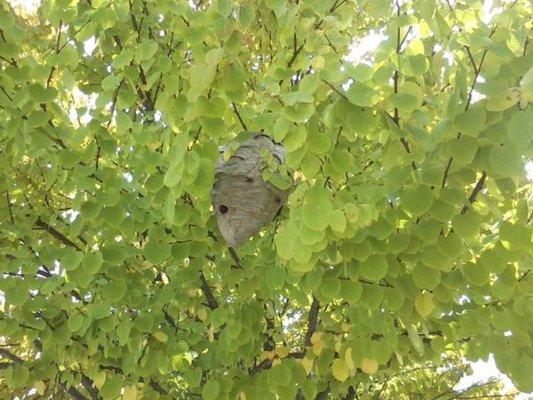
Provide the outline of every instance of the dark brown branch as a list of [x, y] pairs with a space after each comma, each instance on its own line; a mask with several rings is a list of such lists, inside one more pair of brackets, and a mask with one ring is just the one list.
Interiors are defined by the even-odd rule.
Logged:
[[111, 123], [113, 114], [115, 110], [119, 91], [124, 81], [124, 78], [122, 78], [122, 79], [117, 87], [114, 92], [113, 96], [112, 103], [110, 111], [110, 119], [107, 124], [106, 127], [106, 129], [108, 129]]
[[158, 382], [154, 380], [150, 380], [150, 386], [160, 394], [164, 395], [168, 394], [168, 391], [161, 386]]
[[[401, 53], [401, 48], [407, 39], [412, 27], [409, 27], [403, 38], [401, 38], [401, 30], [400, 26], [397, 27], [396, 50], [397, 59], [398, 65], [399, 63], [399, 57]], [[398, 94], [399, 74], [399, 65], [394, 72], [393, 77], [393, 89], [395, 94]], [[400, 126], [399, 111], [398, 107], [394, 107], [394, 114], [392, 118], [393, 122], [399, 127]], [[411, 150], [408, 142], [406, 138], [402, 136], [400, 139], [406, 153], [410, 154]], [[401, 8], [398, 2], [396, 2], [397, 12], [398, 18], [401, 14]], [[411, 166], [413, 170], [418, 170], [417, 166], [415, 162], [411, 160]]]
[[316, 400], [325, 400], [328, 398], [330, 391], [329, 385], [327, 388], [318, 393], [315, 399]]
[[6, 200], [8, 208], [11, 224], [14, 224], [14, 218], [13, 214], [12, 209], [9, 192], [10, 191], [6, 190]]
[[[468, 111], [471, 104], [473, 93], [475, 86], [477, 80], [481, 72], [487, 53], [487, 48], [483, 52], [479, 64], [476, 66], [473, 56], [468, 46], [465, 46], [466, 50], [474, 71], [474, 75], [470, 89], [468, 94], [464, 112]], [[441, 186], [444, 187], [447, 179], [449, 170], [453, 161], [453, 157], [450, 157], [445, 171], [443, 177]], [[497, 30], [498, 26], [495, 26], [489, 35], [489, 38], [491, 38]], [[456, 135], [458, 140], [461, 136], [461, 131]], [[511, 8], [517, 3], [515, 2], [509, 7]]]
[[0, 86], [0, 89], [4, 94], [11, 102], [13, 101], [12, 98], [7, 92], [3, 86]]
[[219, 306], [217, 301], [203, 273], [204, 272], [200, 272], [201, 288], [205, 295], [208, 303], [208, 307], [213, 310], [217, 308]]
[[[469, 203], [472, 204], [476, 201], [477, 196], [482, 189], [483, 189], [487, 176], [486, 172], [484, 170], [479, 180], [477, 182], [473, 190], [468, 199]], [[470, 206], [466, 205], [462, 208], [461, 214], [467, 213], [466, 212]]]
[[242, 265], [240, 263], [240, 259], [238, 255], [235, 250], [231, 247], [228, 247], [229, 252], [231, 257], [237, 266], [238, 267], [241, 269], [242, 269]]
[[87, 376], [83, 373], [81, 373], [82, 378], [81, 381], [83, 386], [87, 391], [90, 395], [93, 400], [97, 400], [99, 399], [99, 395], [98, 391], [94, 386], [94, 382]]
[[329, 82], [322, 78], [322, 81], [325, 83], [334, 91], [346, 100], [349, 101], [346, 95], [343, 93], [333, 85]]
[[56, 229], [44, 221], [39, 217], [35, 223], [38, 228], [46, 231], [52, 236], [67, 246], [72, 247], [79, 251], [83, 251], [79, 246], [64, 235]]
[[293, 39], [293, 54], [287, 65], [288, 68], [290, 68], [296, 59], [303, 48], [305, 44], [305, 42], [298, 47], [297, 44], [297, 40], [296, 35], [294, 32]]
[[88, 400], [80, 391], [73, 386], [69, 387], [71, 388], [66, 389], [66, 387], [63, 383], [62, 385], [63, 389], [67, 391], [67, 392], [71, 397], [72, 399], [77, 400]]
[[446, 168], [444, 172], [442, 180], [441, 186], [443, 189], [445, 185], [447, 180], [448, 175], [451, 165], [453, 161], [453, 157], [450, 157], [447, 164]]
[[408, 36], [412, 30], [412, 26], [410, 26], [407, 31], [403, 38], [398, 44], [398, 46], [397, 51], [400, 52], [404, 44], [407, 39]]
[[15, 354], [3, 348], [0, 348], [0, 356], [1, 356], [10, 360], [14, 362], [15, 363], [22, 363], [26, 361]]
[[480, 73], [479, 72], [478, 67], [477, 67], [473, 58], [473, 56], [470, 50], [470, 48], [469, 46], [465, 46], [467, 53], [467, 54], [469, 58], [475, 73], [476, 74]]
[[455, 381], [450, 387], [450, 389], [431, 398], [430, 400], [435, 400], [442, 397], [447, 395], [453, 392], [453, 389], [461, 379], [466, 371], [467, 367], [465, 365], [461, 373], [459, 374], [458, 375]]
[[251, 376], [252, 375], [258, 374], [257, 373], [270, 368], [272, 366], [273, 360], [271, 359], [266, 359], [261, 362], [253, 367], [250, 372]]
[[[58, 32], [55, 50], [55, 54], [58, 54], [60, 50], [61, 30], [62, 24], [62, 20], [60, 19], [58, 28]], [[49, 87], [56, 67], [57, 66], [52, 66], [51, 70], [47, 79], [46, 87]]]
[[313, 300], [310, 309], [308, 317], [308, 325], [304, 343], [305, 346], [311, 346], [311, 338], [315, 331], [316, 331], [318, 319], [318, 314], [320, 306], [317, 298], [313, 295]]
[[349, 386], [347, 394], [341, 399], [344, 400], [352, 400], [356, 398], [357, 394], [357, 393], [353, 386]]
[[234, 112], [238, 118], [239, 121], [244, 130], [246, 131], [248, 130], [246, 125], [243, 120], [237, 108], [235, 103], [233, 102], [232, 101], [232, 105]]

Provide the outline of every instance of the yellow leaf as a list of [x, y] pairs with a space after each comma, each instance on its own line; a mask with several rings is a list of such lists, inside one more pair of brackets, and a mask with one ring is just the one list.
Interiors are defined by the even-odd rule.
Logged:
[[372, 359], [363, 358], [361, 362], [361, 370], [366, 373], [369, 374], [373, 374], [377, 372], [378, 368], [378, 364], [376, 360]]
[[396, 358], [399, 364], [402, 365], [403, 365], [403, 358], [401, 354], [396, 352], [395, 351]]
[[301, 361], [302, 366], [303, 366], [306, 371], [307, 375], [308, 374], [311, 372], [314, 362], [312, 359], [307, 358], [303, 358]]
[[273, 351], [263, 351], [259, 356], [259, 362], [260, 362], [266, 359], [270, 359], [270, 360], [274, 358], [275, 354], [275, 352]]
[[349, 332], [351, 329], [351, 325], [349, 324], [343, 323], [341, 326], [342, 331], [345, 332]]
[[422, 317], [426, 317], [431, 314], [435, 306], [432, 293], [425, 292], [417, 295], [415, 302], [415, 309]]
[[324, 341], [318, 341], [314, 343], [313, 342], [312, 350], [313, 354], [318, 355], [316, 356], [320, 355], [324, 347], [325, 343]]
[[236, 397], [236, 400], [247, 400], [245, 393], [241, 391], [241, 392], [238, 393]]
[[283, 359], [284, 358], [289, 354], [289, 348], [286, 346], [281, 346], [276, 349], [276, 354], [277, 352], [278, 357]]
[[168, 339], [168, 336], [164, 333], [160, 331], [158, 331], [153, 334], [153, 335], [157, 340], [163, 343], [166, 343]]
[[345, 356], [345, 361], [347, 365], [351, 372], [352, 371], [356, 369], [352, 356], [352, 349], [353, 348], [349, 347], [346, 349]]
[[334, 377], [334, 378], [341, 382], [343, 382], [347, 380], [349, 376], [349, 369], [347, 365], [344, 360], [340, 359], [335, 359], [332, 364], [332, 373]]
[[123, 400], [136, 400], [137, 396], [137, 390], [136, 386], [132, 385], [133, 386], [128, 386], [124, 388], [123, 395]]
[[198, 317], [201, 321], [205, 321], [207, 318], [207, 312], [205, 308], [201, 308], [197, 313]]
[[40, 395], [44, 395], [46, 388], [46, 386], [44, 382], [40, 380], [35, 383], [35, 388], [38, 394]]
[[312, 65], [314, 69], [318, 70], [324, 67], [324, 65], [325, 61], [323, 56], [318, 56], [314, 58], [312, 62]]
[[314, 332], [312, 335], [310, 340], [312, 344], [314, 344], [320, 341], [321, 341], [322, 337], [324, 333], [322, 332]]
[[104, 371], [100, 371], [93, 379], [94, 386], [98, 389], [102, 389], [101, 388], [104, 384], [106, 380], [106, 374]]

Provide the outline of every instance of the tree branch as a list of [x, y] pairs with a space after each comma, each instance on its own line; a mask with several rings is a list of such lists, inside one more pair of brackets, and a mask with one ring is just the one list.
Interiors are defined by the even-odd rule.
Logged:
[[[480, 178], [477, 182], [473, 190], [468, 199], [469, 203], [473, 204], [476, 200], [477, 196], [482, 189], [483, 189], [487, 176], [486, 172], [484, 170]], [[461, 214], [464, 214], [469, 209], [469, 205], [465, 205], [461, 210]]]
[[219, 305], [202, 271], [201, 273], [200, 271], [201, 288], [205, 295], [207, 299], [208, 305], [209, 308], [213, 310], [217, 308], [218, 308]]
[[35, 224], [39, 229], [44, 230], [61, 242], [66, 245], [74, 248], [78, 250], [78, 251], [82, 251], [81, 247], [80, 247], [56, 229], [47, 223], [42, 220], [39, 216]]
[[0, 356], [1, 356], [10, 360], [14, 362], [15, 363], [22, 363], [26, 361], [15, 354], [4, 348], [0, 348]]
[[329, 82], [322, 78], [322, 81], [325, 83], [334, 91], [346, 100], [349, 101], [346, 95], [343, 93], [333, 85]]
[[298, 47], [297, 44], [297, 40], [295, 32], [293, 35], [293, 54], [287, 65], [287, 68], [290, 68], [303, 48], [305, 44], [305, 42]]
[[237, 108], [235, 103], [233, 102], [232, 101], [232, 106], [235, 114], [236, 114], [241, 125], [246, 132], [248, 130], [246, 125], [243, 120]]
[[14, 219], [12, 209], [9, 192], [10, 191], [6, 190], [6, 200], [8, 208], [11, 224], [14, 224]]
[[308, 326], [305, 338], [304, 345], [309, 347], [311, 344], [311, 338], [317, 327], [318, 318], [318, 314], [320, 306], [317, 298], [313, 295], [313, 300], [310, 309], [308, 317]]
[[[57, 54], [61, 51], [60, 50], [59, 44], [60, 46], [61, 33], [62, 21], [60, 18], [58, 29], [58, 34], [56, 43], [55, 54]], [[51, 82], [52, 77], [56, 67], [55, 65], [53, 66], [52, 66], [51, 70], [47, 79], [46, 87], [49, 87]]]

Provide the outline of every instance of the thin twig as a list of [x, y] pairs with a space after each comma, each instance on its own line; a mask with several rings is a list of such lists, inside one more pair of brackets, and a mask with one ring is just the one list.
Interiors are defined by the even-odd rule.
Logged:
[[318, 314], [320, 306], [317, 298], [313, 295], [313, 300], [310, 309], [308, 317], [308, 325], [304, 343], [305, 346], [311, 346], [311, 336], [315, 333], [317, 326], [318, 318]]
[[294, 34], [293, 37], [293, 54], [290, 60], [288, 61], [287, 68], [290, 68], [296, 59], [306, 43], [304, 39], [304, 41], [305, 42], [298, 47], [297, 45], [297, 41], [296, 34]]
[[200, 271], [201, 288], [205, 295], [207, 299], [208, 305], [209, 308], [213, 310], [217, 308], [219, 306], [217, 301], [202, 271], [201, 273]]
[[[58, 31], [57, 42], [56, 40], [55, 54], [58, 54], [60, 50], [61, 30], [62, 25], [62, 21], [60, 18], [59, 22]], [[56, 66], [54, 66], [56, 65], [52, 66], [51, 70], [47, 79], [47, 85], [46, 83], [47, 89], [50, 85]]]
[[329, 82], [322, 78], [322, 81], [325, 83], [334, 91], [346, 100], [349, 101], [346, 95], [343, 93], [333, 85]]
[[[477, 182], [473, 190], [468, 199], [469, 203], [472, 204], [476, 201], [476, 198], [480, 191], [483, 189], [487, 175], [485, 171], [483, 171], [481, 176], [479, 180]], [[464, 214], [469, 209], [469, 205], [465, 205], [461, 210], [461, 214]]]
[[10, 191], [6, 190], [6, 199], [9, 213], [10, 217], [11, 224], [14, 224], [14, 218], [13, 214], [12, 209], [9, 192]]
[[233, 102], [232, 101], [232, 106], [235, 114], [236, 114], [241, 125], [246, 132], [248, 130], [246, 125], [243, 120], [239, 112], [235, 103]]
[[3, 348], [0, 348], [0, 356], [1, 356], [10, 360], [16, 363], [22, 363], [26, 361], [15, 354]]
[[228, 248], [230, 255], [237, 266], [242, 269], [242, 265], [240, 263], [240, 259], [234, 248], [230, 247], [228, 247]]
[[81, 247], [80, 247], [56, 229], [44, 221], [39, 217], [35, 223], [38, 228], [46, 231], [52, 236], [67, 246], [72, 247], [78, 250], [78, 251], [82, 251]]

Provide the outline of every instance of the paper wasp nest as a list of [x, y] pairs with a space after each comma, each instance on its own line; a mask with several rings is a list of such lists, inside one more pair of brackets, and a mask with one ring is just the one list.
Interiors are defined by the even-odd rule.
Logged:
[[[211, 198], [220, 232], [229, 246], [234, 247], [242, 243], [255, 234], [259, 232], [261, 228], [274, 219], [280, 209], [287, 199], [289, 190], [282, 190], [263, 180], [261, 171], [266, 167], [266, 163], [261, 157], [261, 150], [265, 149], [272, 154], [274, 160], [279, 164], [283, 163], [285, 159], [285, 152], [283, 146], [272, 141], [268, 136], [258, 133], [252, 133], [249, 139], [241, 143], [232, 156], [226, 161], [221, 157], [217, 163], [214, 184], [211, 194]], [[224, 152], [229, 146], [223, 146], [220, 150]]]

